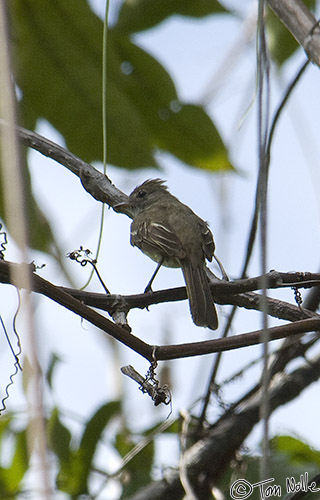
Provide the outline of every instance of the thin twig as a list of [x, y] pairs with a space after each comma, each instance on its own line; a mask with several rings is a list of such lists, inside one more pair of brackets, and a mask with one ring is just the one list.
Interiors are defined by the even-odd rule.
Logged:
[[259, 226], [260, 240], [260, 267], [262, 278], [261, 284], [262, 292], [261, 298], [262, 314], [262, 333], [263, 363], [261, 382], [261, 387], [262, 395], [260, 409], [261, 418], [263, 427], [262, 454], [260, 462], [260, 481], [269, 477], [270, 465], [269, 430], [269, 344], [267, 285], [266, 273], [267, 271], [267, 247], [268, 223], [267, 200], [268, 187], [269, 159], [266, 153], [267, 149], [270, 105], [270, 93], [269, 62], [265, 32], [265, 0], [259, 0], [257, 30], [257, 34], [258, 100], [258, 153], [259, 175], [258, 181], [259, 193], [259, 218], [260, 222]]
[[[266, 165], [268, 169], [270, 163], [271, 149], [275, 131], [282, 113], [288, 100], [297, 84], [307, 68], [309, 61], [306, 61], [301, 67], [292, 81], [288, 86], [282, 99], [278, 106], [271, 123], [266, 150]], [[260, 199], [258, 195], [259, 187], [259, 182], [257, 183], [255, 206], [248, 239], [246, 255], [241, 274], [241, 278], [245, 278], [247, 270], [251, 257], [256, 237]], [[214, 385], [217, 375], [221, 360], [222, 353], [218, 353], [213, 365], [212, 371], [209, 380], [199, 420], [199, 427], [201, 427], [204, 421], [211, 394], [211, 389]], [[228, 336], [236, 312], [237, 306], [235, 305], [229, 314], [228, 319], [223, 331], [222, 336], [224, 338]]]

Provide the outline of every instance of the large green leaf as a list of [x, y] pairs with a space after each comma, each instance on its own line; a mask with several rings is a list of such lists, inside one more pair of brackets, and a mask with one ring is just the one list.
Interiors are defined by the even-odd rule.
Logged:
[[[221, 171], [233, 168], [229, 160], [226, 148], [217, 130], [205, 112], [201, 107], [193, 105], [183, 105], [175, 111], [169, 110], [166, 117], [163, 120], [164, 123], [158, 127], [156, 140], [159, 148], [166, 150], [178, 157], [184, 162], [203, 169], [214, 171]], [[198, 125], [194, 130], [194, 124]]]
[[87, 423], [83, 432], [79, 448], [79, 451], [82, 455], [83, 471], [88, 474], [98, 444], [102, 437], [104, 430], [111, 420], [119, 414], [121, 410], [121, 405], [119, 401], [112, 401], [102, 405], [93, 415]]
[[[142, 487], [150, 482], [154, 459], [155, 445], [153, 439], [136, 454], [128, 463], [125, 467], [124, 471], [127, 479], [123, 485], [122, 498], [130, 497], [132, 495]], [[124, 457], [134, 448], [137, 442], [137, 439], [132, 439], [132, 436], [127, 429], [122, 429], [122, 431], [116, 435], [116, 447], [121, 456]], [[143, 440], [143, 436], [139, 436], [139, 441]]]
[[121, 7], [117, 24], [118, 29], [128, 33], [136, 32], [147, 29], [161, 22], [168, 17], [176, 14], [185, 16], [202, 17], [212, 14], [222, 13], [228, 11], [216, 0], [163, 0], [125, 0]]
[[51, 449], [56, 455], [59, 461], [60, 467], [66, 466], [68, 467], [71, 454], [70, 444], [71, 442], [71, 434], [69, 430], [61, 422], [58, 408], [54, 408], [49, 419], [48, 424], [48, 437], [49, 445]]
[[71, 452], [68, 451], [68, 459], [60, 461], [60, 469], [57, 480], [58, 485], [61, 490], [69, 494], [74, 498], [88, 493], [88, 482], [93, 464], [94, 456], [105, 429], [110, 421], [119, 414], [121, 407], [120, 402], [113, 401], [101, 406], [86, 423], [79, 446], [79, 447]]
[[186, 163], [200, 168], [219, 171], [232, 168], [227, 155], [227, 151], [217, 130], [209, 117], [201, 106], [184, 104], [179, 101], [174, 84], [170, 76], [165, 70], [155, 59], [133, 43], [125, 36], [114, 30], [109, 32], [109, 74], [112, 82], [116, 82], [116, 86], [122, 94], [124, 99], [128, 99], [136, 110], [149, 135], [149, 140], [152, 148], [167, 151]]
[[13, 490], [17, 490], [21, 481], [25, 474], [29, 466], [28, 454], [27, 439], [27, 432], [24, 428], [24, 430], [17, 432], [15, 436], [15, 446], [14, 453], [10, 469], [8, 469], [8, 482]]
[[[272, 57], [279, 67], [283, 65], [293, 54], [299, 47], [298, 43], [290, 32], [282, 23], [270, 8], [267, 10], [267, 21], [268, 35], [269, 49]], [[315, 9], [316, 0], [304, 0], [304, 4], [310, 9]]]
[[[22, 96], [20, 103], [26, 126], [32, 128], [40, 117], [47, 119], [65, 138], [68, 148], [83, 159], [89, 162], [102, 159], [101, 75], [102, 69], [102, 22], [90, 9], [86, 0], [13, 0], [9, 4], [12, 22], [12, 29], [15, 52], [15, 73]], [[121, 167], [135, 168], [155, 165], [154, 153], [158, 148], [168, 151], [186, 163], [211, 170], [231, 168], [223, 143], [216, 129], [202, 107], [191, 107], [179, 102], [174, 83], [163, 67], [151, 56], [131, 42], [129, 38], [115, 26], [108, 34], [107, 124], [108, 162]], [[196, 6], [189, 2], [170, 9], [186, 15], [201, 15], [224, 10], [215, 2], [202, 2]]]
[[102, 64], [101, 45], [103, 25], [100, 19], [94, 15], [84, 0], [70, 0], [66, 2], [59, 0], [12, 0], [9, 4], [12, 19], [13, 37], [15, 47], [16, 75], [18, 85], [22, 92], [21, 107], [25, 125], [32, 128], [37, 118], [44, 117], [63, 134], [70, 149], [85, 160], [101, 159], [102, 155], [101, 94], [101, 70]]

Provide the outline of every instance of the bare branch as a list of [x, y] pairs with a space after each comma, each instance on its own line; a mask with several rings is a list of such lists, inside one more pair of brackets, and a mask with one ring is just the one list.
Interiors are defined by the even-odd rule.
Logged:
[[[155, 357], [159, 360], [177, 359], [187, 357], [227, 351], [244, 347], [255, 345], [262, 343], [262, 337], [263, 329], [251, 332], [232, 336], [233, 337], [221, 338], [207, 341], [184, 344], [171, 345], [167, 346], [160, 346], [156, 348]], [[273, 327], [268, 329], [269, 337], [269, 341], [290, 337], [304, 333], [320, 330], [320, 317], [293, 322], [295, 323]]]
[[[29, 265], [31, 276], [31, 290], [46, 296], [88, 321], [150, 361], [155, 357], [158, 360], [175, 359], [224, 351], [254, 345], [261, 343], [261, 330], [230, 337], [186, 344], [163, 346], [152, 346], [144, 342], [130, 333], [124, 328], [114, 323], [86, 305], [81, 301], [71, 295], [70, 291], [54, 285], [34, 273], [33, 265]], [[270, 340], [274, 340], [289, 337], [307, 332], [320, 330], [320, 316], [295, 306], [290, 306], [299, 312], [300, 317], [305, 318], [290, 324], [269, 329]], [[22, 265], [0, 261], [0, 281], [4, 283], [12, 283], [11, 274], [12, 270], [18, 268]], [[250, 300], [259, 305], [262, 296], [250, 293], [250, 294], [241, 294], [234, 297], [244, 300], [248, 295]], [[112, 307], [128, 307], [124, 304], [117, 302], [117, 296], [112, 296], [112, 300], [117, 303]], [[111, 296], [106, 296], [109, 300]]]
[[[143, 309], [155, 304], [185, 300], [187, 296], [185, 287], [180, 287], [127, 296], [123, 295], [89, 292], [63, 287], [56, 287], [85, 304], [106, 311], [113, 316], [118, 311], [127, 312], [134, 308]], [[261, 294], [249, 293], [248, 291], [261, 289], [261, 276], [233, 281], [217, 280], [210, 285], [216, 303], [226, 305], [235, 305], [249, 309], [260, 310]], [[273, 289], [287, 287], [310, 288], [319, 286], [320, 280], [320, 273], [313, 273], [291, 272], [287, 273], [272, 271], [266, 275], [267, 287]], [[295, 321], [318, 316], [304, 308], [276, 299], [268, 298], [268, 312], [271, 316], [290, 321]], [[1, 260], [0, 265], [0, 282], [13, 284], [10, 277], [9, 266], [20, 266]], [[42, 294], [42, 285], [45, 281], [34, 274], [34, 291]]]
[[[145, 308], [159, 303], [179, 301], [187, 299], [187, 296], [185, 287], [176, 287], [178, 288], [168, 289], [128, 296], [122, 295], [107, 295], [99, 293], [87, 292], [66, 288], [66, 291], [86, 304], [107, 311], [112, 314], [116, 308], [120, 308], [128, 310], [135, 308]], [[249, 309], [261, 310], [261, 295], [247, 291], [261, 289], [261, 277], [252, 278], [232, 281], [217, 280], [210, 285], [214, 300], [217, 304], [228, 305], [235, 305]], [[267, 283], [269, 289], [296, 286], [303, 288], [305, 287], [318, 286], [320, 275], [316, 273], [280, 273], [273, 271], [267, 274]], [[269, 297], [267, 301], [269, 315], [281, 319], [292, 321], [313, 317], [313, 313], [302, 308], [277, 299], [273, 299]]]

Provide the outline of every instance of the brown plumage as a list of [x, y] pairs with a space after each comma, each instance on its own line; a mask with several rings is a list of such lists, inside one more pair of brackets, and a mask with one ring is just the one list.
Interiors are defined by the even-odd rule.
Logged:
[[215, 247], [212, 234], [207, 224], [187, 206], [170, 194], [163, 182], [159, 179], [145, 181], [142, 185], [136, 187], [130, 195], [126, 203], [118, 205], [126, 208], [133, 218], [131, 229], [131, 244], [137, 247], [159, 264], [157, 269], [149, 283], [149, 288], [161, 264], [170, 267], [181, 267], [186, 284], [192, 318], [196, 325], [210, 328], [214, 330], [218, 328], [218, 320], [205, 269], [205, 259], [211, 261], [214, 254]]

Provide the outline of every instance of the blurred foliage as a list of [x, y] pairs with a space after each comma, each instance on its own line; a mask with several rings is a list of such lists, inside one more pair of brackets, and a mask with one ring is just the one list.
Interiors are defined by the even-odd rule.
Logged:
[[52, 413], [48, 423], [49, 443], [51, 450], [55, 453], [58, 463], [58, 472], [56, 480], [57, 489], [66, 493], [72, 498], [76, 498], [89, 493], [89, 481], [94, 465], [94, 460], [98, 447], [103, 440], [103, 435], [114, 419], [120, 416], [121, 405], [117, 400], [103, 405], [85, 422], [80, 440], [75, 444], [71, 439], [71, 433], [62, 423], [59, 415], [59, 411], [56, 407]]
[[305, 466], [310, 465], [320, 468], [320, 451], [314, 449], [307, 444], [297, 438], [290, 436], [275, 436], [271, 441], [271, 447], [275, 452], [285, 454], [288, 458], [291, 464], [301, 466], [301, 465]]
[[[33, 196], [30, 176], [27, 167], [27, 163], [24, 153], [21, 156], [22, 167], [21, 171], [24, 185], [24, 194], [26, 202], [27, 214], [27, 219], [29, 222], [28, 234], [30, 247], [34, 248], [52, 255], [56, 255], [55, 248], [56, 250], [56, 245], [50, 225], [42, 210], [35, 201]], [[0, 216], [5, 222], [7, 219], [7, 215], [5, 212], [4, 205], [5, 197], [3, 193], [2, 182], [2, 176], [0, 176]]]
[[[152, 478], [151, 474], [153, 466], [155, 446], [154, 441], [152, 441], [144, 447], [143, 447], [141, 451], [129, 461], [123, 472], [122, 495], [123, 498], [129, 497], [142, 487], [148, 484]], [[123, 458], [133, 449], [137, 441], [137, 439], [133, 437], [129, 429], [122, 429], [122, 431], [116, 435], [116, 446], [117, 450]]]
[[[154, 154], [159, 150], [166, 151], [188, 164], [211, 171], [229, 170], [233, 168], [228, 158], [228, 152], [215, 126], [202, 107], [181, 102], [172, 79], [164, 68], [156, 59], [133, 43], [131, 36], [132, 32], [154, 26], [173, 15], [200, 17], [228, 12], [216, 1], [162, 1], [147, 1], [123, 2], [119, 14], [119, 19], [108, 33], [107, 74], [107, 161], [116, 166], [131, 169], [158, 165]], [[39, 119], [46, 119], [62, 134], [70, 151], [89, 162], [102, 160], [102, 45], [103, 21], [94, 14], [86, 0], [13, 0], [8, 3], [10, 27], [13, 49], [14, 74], [19, 90], [19, 118], [26, 128], [35, 129]], [[26, 201], [31, 222], [29, 230], [31, 247], [57, 256], [53, 235], [48, 222], [33, 198], [30, 181], [25, 169]], [[0, 214], [7, 220], [0, 205]]]
[[[283, 499], [287, 497], [287, 493], [298, 492], [301, 485], [301, 475], [305, 479], [310, 480], [319, 472], [319, 466], [318, 451], [311, 450], [307, 444], [300, 440], [289, 436], [277, 436], [270, 440], [271, 457], [270, 478], [270, 482], [266, 483], [266, 487], [272, 488], [272, 486], [279, 485], [281, 489], [281, 496], [275, 493], [269, 494], [265, 490], [265, 498], [278, 497]], [[230, 487], [237, 480], [244, 479], [252, 485], [260, 481], [260, 474], [261, 458], [257, 455], [242, 453], [232, 463], [218, 486], [227, 499], [230, 497]], [[259, 486], [253, 486], [252, 494], [235, 498], [246, 498], [259, 499], [263, 498]], [[301, 449], [305, 449], [306, 455], [298, 460], [294, 458], [299, 454]], [[303, 493], [303, 498], [307, 500], [314, 498], [314, 494]]]
[[[228, 155], [228, 151], [215, 125], [202, 106], [181, 101], [171, 77], [162, 65], [152, 56], [135, 44], [132, 35], [143, 30], [155, 28], [162, 22], [173, 16], [200, 18], [208, 16], [235, 16], [216, 0], [184, 0], [137, 0], [123, 2], [120, 6], [117, 19], [108, 32], [106, 105], [107, 111], [107, 161], [116, 166], [129, 169], [158, 166], [155, 154], [158, 150], [168, 152], [186, 164], [213, 172], [233, 170]], [[13, 49], [14, 72], [19, 92], [19, 116], [25, 127], [34, 130], [39, 119], [46, 119], [62, 134], [70, 151], [89, 162], [102, 160], [102, 46], [103, 22], [91, 9], [87, 0], [11, 0], [8, 4], [10, 27]], [[30, 220], [30, 246], [57, 256], [53, 235], [48, 222], [33, 198], [30, 180], [25, 174], [26, 198]], [[272, 12], [268, 13], [268, 24], [271, 53], [278, 65], [282, 65], [293, 53], [297, 47], [295, 40]], [[307, 4], [313, 7], [316, 2], [309, 0]], [[0, 204], [1, 216], [4, 210]]]
[[[59, 408], [53, 407], [47, 420], [48, 444], [54, 458], [52, 471], [56, 484], [55, 493], [63, 492], [66, 499], [79, 500], [88, 497], [103, 498], [110, 479], [119, 484], [122, 499], [128, 498], [151, 481], [155, 457], [156, 440], [153, 439], [121, 467], [121, 460], [127, 457], [134, 447], [155, 430], [155, 426], [138, 435], [133, 435], [127, 427], [123, 417], [120, 401], [111, 401], [100, 406], [89, 419], [82, 424], [80, 434], [71, 431], [72, 425], [68, 428], [64, 422], [71, 421], [61, 414]], [[270, 482], [266, 484], [271, 487], [278, 484], [281, 488], [281, 498], [302, 485], [301, 481], [310, 481], [319, 471], [320, 451], [312, 449], [309, 445], [298, 439], [290, 436], [276, 436], [269, 442], [272, 452], [271, 459]], [[0, 445], [2, 452], [10, 442], [11, 454], [1, 452], [0, 469], [0, 500], [10, 500], [28, 497], [28, 481], [24, 480], [29, 468], [27, 437], [27, 428], [16, 429], [16, 421], [20, 416], [7, 413], [0, 421]], [[260, 468], [260, 455], [239, 453], [227, 469], [225, 474], [215, 486], [228, 499], [232, 484], [239, 479], [243, 479], [252, 485], [259, 482]], [[96, 461], [101, 447], [118, 457], [120, 466], [117, 475], [113, 475], [107, 463], [102, 466]], [[178, 439], [181, 428], [178, 420], [166, 431], [174, 439]], [[259, 486], [253, 486], [252, 498], [260, 498]], [[303, 499], [311, 500], [313, 493], [308, 494], [304, 493]], [[118, 429], [115, 435], [114, 429]]]
[[[120, 492], [119, 497], [124, 500], [130, 497], [153, 480], [153, 473], [156, 462], [156, 451], [158, 439], [166, 435], [170, 439], [179, 442], [182, 429], [180, 419], [174, 419], [163, 431], [163, 421], [135, 435], [130, 429], [130, 416], [126, 420], [121, 400], [105, 402], [99, 407], [85, 421], [76, 415], [66, 414], [53, 404], [47, 407], [46, 426], [48, 448], [50, 452], [50, 471], [55, 484], [55, 494], [63, 493], [66, 500], [81, 500], [85, 498], [104, 498], [110, 483], [117, 483]], [[0, 500], [17, 500], [30, 497], [30, 487], [32, 479], [27, 477], [30, 465], [30, 440], [28, 444], [28, 423], [24, 412], [11, 413], [7, 411], [0, 419]], [[318, 474], [320, 463], [320, 452], [296, 437], [285, 435], [270, 439], [271, 458], [270, 481], [267, 486], [280, 485], [282, 498], [290, 491], [297, 491]], [[215, 486], [226, 498], [230, 497], [231, 488], [234, 482], [240, 479], [244, 480], [246, 488], [259, 483], [261, 454], [239, 452], [237, 457], [223, 467], [226, 471]], [[49, 361], [45, 376], [48, 390], [54, 400], [54, 379], [61, 361], [54, 353]], [[252, 487], [252, 498], [262, 498], [258, 485]], [[189, 445], [193, 444], [192, 433], [197, 428], [197, 418], [189, 430], [190, 434]], [[105, 460], [105, 455], [114, 458], [112, 468], [109, 460]], [[303, 498], [311, 500], [314, 493], [305, 494]]]
[[[102, 159], [102, 109], [101, 98], [103, 22], [93, 13], [85, 0], [54, 0], [14, 0], [9, 4], [15, 57], [15, 75], [21, 93], [20, 108], [23, 121], [28, 128], [33, 128], [39, 118], [45, 118], [63, 135], [70, 150], [83, 159], [89, 162]], [[157, 165], [153, 154], [158, 149], [168, 151], [183, 161], [192, 165], [214, 171], [232, 168], [227, 156], [227, 151], [213, 123], [200, 106], [195, 106], [192, 113], [185, 103], [181, 103], [170, 75], [156, 59], [133, 43], [130, 37], [130, 20], [146, 22], [145, 2], [134, 2], [131, 7], [123, 6], [120, 13], [121, 28], [116, 24], [108, 32], [107, 77], [107, 126], [108, 162], [120, 167], [137, 168]], [[202, 16], [225, 11], [217, 2], [201, 2], [196, 6], [189, 1], [184, 7], [173, 6], [181, 2], [166, 2], [154, 10], [155, 16], [147, 21], [155, 23], [177, 12], [194, 16]], [[135, 29], [142, 29], [138, 24]]]
[[136, 1], [124, 1], [121, 6], [117, 23], [117, 28], [125, 33], [131, 33], [141, 31], [152, 27], [165, 20], [172, 15], [188, 16], [197, 18], [220, 13], [228, 13], [228, 10], [224, 7], [216, 0], [197, 0], [197, 3], [192, 0], [186, 0], [182, 3], [181, 0], [163, 0], [160, 2], [157, 0], [138, 0]]
[[[300, 47], [296, 40], [270, 8], [267, 10], [267, 17], [268, 39], [270, 53], [272, 58], [280, 68], [295, 52]], [[316, 0], [304, 0], [304, 3], [311, 11], [315, 9], [316, 4]]]
[[[14, 416], [8, 413], [0, 418], [0, 450], [2, 451], [1, 456], [2, 457], [0, 465], [0, 498], [6, 500], [15, 499], [17, 494], [21, 491], [21, 482], [28, 469], [28, 455], [26, 437], [26, 428], [18, 431], [13, 427]], [[8, 443], [8, 440], [11, 444], [11, 453], [2, 453]]]
[[[202, 106], [181, 101], [171, 76], [157, 60], [134, 43], [133, 34], [142, 30], [151, 29], [172, 16], [190, 16], [195, 18], [219, 15], [234, 16], [216, 0], [161, 0], [137, 0], [121, 4], [118, 18], [108, 33], [108, 76], [107, 87], [108, 161], [116, 166], [131, 169], [157, 165], [155, 154], [158, 150], [168, 152], [187, 164], [213, 172], [232, 170], [227, 150], [215, 125]], [[39, 119], [44, 118], [64, 136], [68, 148], [86, 161], [102, 160], [102, 108], [101, 87], [103, 22], [92, 12], [86, 0], [11, 0], [7, 4], [9, 13], [14, 59], [14, 74], [19, 90], [19, 115], [25, 126], [34, 130]], [[48, 442], [53, 462], [57, 490], [64, 492], [67, 498], [76, 499], [95, 493], [92, 489], [93, 478], [102, 481], [109, 479], [110, 469], [97, 471], [96, 460], [102, 443], [120, 462], [139, 440], [153, 431], [154, 427], [137, 436], [132, 435], [123, 415], [121, 401], [110, 401], [99, 408], [82, 424], [80, 435], [76, 434], [61, 409], [55, 407], [48, 409], [47, 420]], [[15, 415], [8, 413], [0, 418], [0, 499], [15, 499], [26, 493], [24, 479], [29, 469], [26, 424], [17, 411]], [[285, 486], [285, 478], [305, 472], [319, 470], [320, 453], [298, 439], [287, 436], [278, 436], [271, 441], [273, 453], [273, 475], [276, 483]], [[151, 480], [155, 454], [155, 443], [153, 440], [135, 456], [116, 479], [121, 487], [125, 499]], [[32, 197], [31, 181], [25, 168], [26, 198], [32, 224], [30, 228], [30, 243], [35, 248], [48, 252], [54, 240], [48, 223]], [[267, 18], [271, 55], [280, 68], [299, 46], [273, 13], [269, 12]], [[228, 498], [230, 485], [237, 475], [255, 483], [259, 477], [258, 469], [259, 457], [242, 455], [230, 468], [218, 486]], [[46, 374], [49, 389], [54, 387], [54, 374], [60, 360], [53, 356]], [[178, 422], [166, 431], [174, 438], [178, 438], [180, 427]], [[314, 7], [316, 1], [307, 1], [307, 6]], [[3, 214], [2, 195], [0, 193], [0, 209]]]

